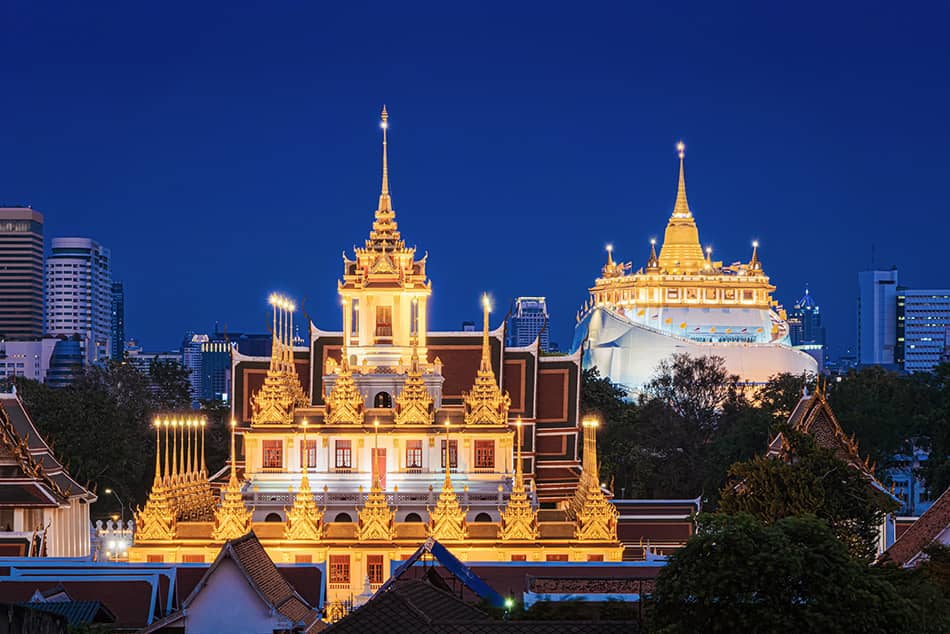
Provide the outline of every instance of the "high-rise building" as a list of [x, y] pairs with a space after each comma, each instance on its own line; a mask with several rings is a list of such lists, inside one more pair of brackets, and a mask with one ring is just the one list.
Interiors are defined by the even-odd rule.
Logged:
[[78, 333], [68, 337], [64, 337], [57, 341], [52, 352], [46, 377], [46, 383], [52, 387], [65, 387], [69, 386], [82, 375], [85, 363], [85, 348], [83, 338]]
[[52, 337], [45, 337], [39, 340], [21, 341], [0, 341], [0, 379], [15, 377], [21, 377], [42, 382], [46, 380], [54, 347], [58, 342], [60, 338]]
[[895, 365], [895, 347], [897, 340], [897, 301], [898, 269], [894, 267], [888, 270], [872, 270], [859, 272], [858, 279], [857, 332], [858, 365]]
[[821, 323], [821, 316], [820, 307], [806, 286], [805, 293], [793, 306], [787, 313], [787, 321], [789, 328], [789, 337], [792, 345], [814, 357], [819, 365], [819, 370], [823, 369], [824, 362], [827, 352], [825, 337], [825, 330]]
[[124, 309], [124, 287], [122, 282], [113, 282], [112, 286], [111, 301], [111, 344], [110, 357], [116, 361], [121, 361], [124, 353], [124, 342], [125, 338], [124, 323], [125, 314]]
[[198, 334], [192, 331], [188, 331], [183, 338], [181, 348], [181, 362], [183, 367], [190, 372], [188, 378], [190, 386], [189, 390], [192, 407], [197, 407], [200, 398], [202, 373], [201, 368], [201, 345], [209, 340], [208, 334]]
[[43, 217], [41, 213], [27, 207], [0, 207], [0, 339], [13, 340], [39, 339], [43, 334], [43, 270], [44, 252]]
[[46, 296], [47, 332], [52, 334], [79, 335], [82, 340], [84, 357], [87, 362], [95, 363], [106, 360], [111, 355], [112, 297], [111, 260], [109, 251], [90, 238], [53, 238], [51, 252], [46, 264]]
[[950, 326], [950, 289], [911, 289], [899, 287], [896, 294], [896, 336], [895, 361], [907, 372], [931, 371], [945, 360], [950, 344], [948, 333]]
[[548, 321], [548, 314], [545, 297], [517, 297], [515, 301], [514, 309], [508, 320], [507, 345], [513, 347], [524, 347], [530, 345], [540, 336], [540, 349], [546, 351], [550, 350], [549, 331], [546, 326]]
[[190, 393], [193, 407], [197, 408], [201, 401], [227, 401], [230, 390], [231, 351], [236, 345], [230, 341], [231, 337], [242, 337], [241, 333], [226, 335], [218, 331], [216, 326], [214, 334], [199, 334], [189, 331], [183, 340], [181, 351], [182, 365], [189, 370]]

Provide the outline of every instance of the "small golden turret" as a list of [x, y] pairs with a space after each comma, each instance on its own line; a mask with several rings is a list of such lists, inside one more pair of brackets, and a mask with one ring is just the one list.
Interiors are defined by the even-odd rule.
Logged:
[[533, 509], [528, 498], [524, 482], [521, 449], [523, 443], [522, 434], [522, 422], [520, 418], [516, 421], [517, 437], [516, 462], [511, 494], [508, 503], [501, 514], [501, 536], [503, 541], [525, 540], [529, 541], [537, 539], [539, 535], [537, 516], [537, 511]]
[[674, 208], [668, 223], [658, 261], [661, 269], [669, 273], [696, 273], [704, 268], [705, 258], [699, 242], [698, 230], [687, 200], [685, 181], [685, 144], [679, 142], [676, 147], [680, 162], [677, 192]]
[[758, 258], [757, 251], [759, 244], [757, 240], [752, 242], [753, 250], [752, 255], [749, 266], [753, 271], [761, 271], [762, 268], [761, 263]]
[[378, 444], [379, 420], [374, 422], [375, 440], [373, 458], [373, 480], [370, 492], [362, 509], [358, 509], [358, 524], [359, 540], [364, 541], [374, 541], [379, 540], [390, 541], [395, 538], [395, 509], [390, 509], [381, 485], [378, 460], [379, 452]]
[[167, 426], [166, 433], [165, 472], [164, 477], [161, 471], [159, 457], [161, 450], [161, 433], [162, 423], [161, 419], [156, 419], [154, 424], [156, 432], [155, 474], [153, 484], [144, 509], [138, 509], [135, 515], [136, 526], [135, 541], [162, 541], [175, 539], [177, 530], [177, 524], [175, 514], [171, 507], [165, 482], [167, 477]]
[[338, 367], [336, 380], [326, 399], [324, 422], [328, 424], [349, 424], [362, 425], [364, 421], [364, 399], [358, 390], [350, 369], [346, 347], [344, 344], [341, 354], [341, 362]]
[[599, 468], [596, 449], [596, 431], [599, 423], [594, 419], [583, 420], [585, 453], [584, 458], [584, 472], [579, 482], [578, 489], [581, 499], [575, 496], [575, 500], [581, 503], [575, 514], [576, 521], [575, 538], [581, 541], [602, 541], [617, 542], [617, 521], [620, 515], [615, 506], [606, 499], [599, 481]]
[[464, 421], [466, 425], [477, 424], [506, 425], [508, 421], [508, 411], [510, 407], [510, 398], [507, 392], [501, 392], [492, 369], [489, 340], [489, 323], [490, 301], [486, 293], [482, 299], [484, 318], [481, 362], [472, 391], [463, 395], [464, 407]]
[[306, 402], [293, 361], [292, 342], [290, 330], [292, 314], [296, 306], [287, 298], [273, 293], [269, 298], [273, 311], [272, 355], [263, 387], [251, 399], [252, 411], [251, 422], [254, 426], [268, 424], [284, 424], [289, 425], [293, 423], [295, 406]]
[[396, 425], [409, 424], [433, 424], [435, 415], [434, 401], [426, 388], [422, 375], [417, 346], [417, 337], [412, 338], [412, 352], [409, 370], [402, 390], [395, 399], [395, 408], [394, 421]]
[[215, 514], [212, 538], [218, 541], [234, 539], [247, 533], [250, 529], [252, 512], [247, 509], [243, 499], [241, 487], [236, 475], [236, 464], [235, 435], [236, 421], [231, 420], [230, 455], [230, 474], [228, 483], [225, 489], [223, 502]]
[[441, 541], [446, 540], [460, 541], [466, 539], [467, 535], [466, 511], [462, 510], [457, 496], [454, 491], [451, 480], [450, 429], [450, 423], [446, 420], [445, 427], [445, 475], [442, 489], [435, 509], [428, 509], [429, 513], [428, 533], [431, 538]]
[[308, 424], [305, 419], [302, 423], [303, 432], [302, 463], [302, 475], [299, 489], [294, 497], [294, 502], [292, 508], [286, 511], [285, 539], [290, 540], [317, 541], [321, 539], [324, 531], [323, 516], [325, 509], [321, 510], [317, 507], [309, 483], [309, 448], [307, 438], [307, 428]]

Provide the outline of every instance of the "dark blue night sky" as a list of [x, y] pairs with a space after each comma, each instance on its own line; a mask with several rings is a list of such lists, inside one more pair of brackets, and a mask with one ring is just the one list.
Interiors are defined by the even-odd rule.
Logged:
[[444, 3], [430, 5], [293, 2], [249, 3], [46, 3], [8, 0], [0, 5], [0, 202], [30, 204], [46, 214], [46, 236], [91, 236], [112, 250], [114, 277], [126, 283], [128, 332], [150, 349], [177, 346], [185, 329], [209, 330], [217, 319], [234, 331], [266, 331], [268, 293], [276, 289], [306, 301], [309, 314], [324, 328], [340, 327], [336, 282], [342, 271], [340, 253], [367, 237], [378, 194], [380, 175], [379, 107], [386, 102], [391, 116], [390, 160], [394, 203], [404, 239], [430, 254], [432, 328], [457, 329], [463, 319], [478, 319], [479, 293], [488, 289], [502, 306], [518, 294], [547, 295], [553, 312], [553, 340], [569, 345], [576, 312], [612, 241], [617, 256], [643, 265], [651, 236], [661, 237], [675, 196], [675, 141], [686, 140], [689, 199], [704, 242], [725, 262], [748, 258], [754, 237], [781, 301], [790, 306], [808, 284], [823, 308], [834, 352], [854, 341], [856, 273], [871, 264], [900, 266], [902, 282], [916, 286], [950, 286], [947, 268], [950, 81], [946, 5], [935, 3], [778, 4], [668, 3], [653, 9], [594, 4]]

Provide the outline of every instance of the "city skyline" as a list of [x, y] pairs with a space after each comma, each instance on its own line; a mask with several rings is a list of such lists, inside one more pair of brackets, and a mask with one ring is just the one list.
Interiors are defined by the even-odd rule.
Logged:
[[[18, 152], [0, 158], [0, 198], [33, 206], [46, 215], [46, 236], [87, 236], [111, 247], [116, 277], [126, 283], [127, 331], [151, 348], [173, 348], [184, 332], [222, 321], [233, 331], [265, 331], [268, 293], [278, 289], [305, 303], [319, 327], [340, 328], [335, 294], [340, 252], [363, 238], [377, 192], [377, 110], [384, 101], [392, 113], [392, 197], [407, 242], [430, 252], [435, 293], [429, 316], [433, 327], [448, 330], [478, 316], [478, 297], [486, 289], [497, 301], [492, 324], [500, 323], [511, 299], [522, 294], [548, 297], [554, 341], [571, 341], [574, 315], [605, 258], [604, 245], [613, 243], [617, 258], [642, 266], [674, 203], [677, 140], [687, 143], [687, 180], [703, 243], [726, 262], [748, 258], [753, 239], [787, 309], [806, 284], [821, 302], [830, 345], [848, 348], [855, 339], [856, 273], [871, 266], [900, 266], [902, 280], [915, 287], [943, 288], [939, 258], [944, 221], [925, 184], [949, 167], [938, 149], [950, 134], [939, 114], [947, 106], [947, 88], [931, 81], [946, 52], [928, 49], [930, 23], [890, 22], [885, 14], [861, 16], [846, 34], [834, 27], [853, 15], [831, 12], [825, 25], [813, 25], [813, 43], [789, 60], [784, 48], [805, 20], [800, 16], [758, 31], [746, 30], [740, 15], [709, 19], [712, 30], [657, 9], [623, 37], [612, 25], [579, 23], [571, 51], [556, 52], [547, 38], [498, 25], [499, 46], [477, 62], [435, 34], [447, 55], [428, 58], [416, 71], [404, 65], [409, 55], [418, 60], [425, 43], [407, 43], [405, 53], [374, 43], [330, 66], [321, 56], [338, 39], [303, 37], [309, 14], [262, 16], [241, 8], [203, 43], [184, 45], [175, 57], [153, 58], [163, 19], [135, 34], [115, 28], [134, 12], [43, 15], [26, 6], [5, 8], [14, 35], [1, 45], [11, 62], [3, 77], [14, 92], [35, 96], [35, 109], [4, 103], [5, 134]], [[899, 218], [916, 211], [933, 214], [933, 230], [910, 240]], [[107, 43], [123, 43], [138, 74], [126, 78], [123, 63], [100, 64]], [[33, 51], [28, 66], [16, 42], [39, 32], [63, 43]], [[563, 61], [561, 74], [531, 66], [532, 46]], [[79, 31], [104, 43], [87, 45], [66, 63], [63, 52]], [[192, 23], [174, 24], [183, 41], [213, 17], [197, 12]], [[270, 33], [279, 26], [288, 32], [266, 51], [248, 32]], [[407, 13], [366, 29], [397, 33]], [[779, 62], [788, 65], [780, 80], [766, 71]], [[890, 39], [880, 47], [873, 36], [887, 27]], [[724, 34], [732, 38], [732, 49], [714, 45]], [[652, 33], [641, 25], [648, 18], [660, 26]], [[756, 50], [755, 60], [736, 55], [744, 49]], [[512, 26], [530, 18], [515, 12]], [[122, 92], [109, 87], [122, 75]]]

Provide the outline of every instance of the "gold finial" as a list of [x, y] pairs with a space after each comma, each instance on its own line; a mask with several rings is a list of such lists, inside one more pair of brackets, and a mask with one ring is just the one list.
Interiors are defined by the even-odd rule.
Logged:
[[754, 240], [752, 243], [753, 249], [752, 257], [750, 263], [751, 268], [759, 268], [759, 262], [757, 256], [757, 249], [759, 245], [758, 241]]
[[177, 445], [178, 431], [178, 419], [174, 419], [171, 421], [173, 436], [173, 466], [172, 468], [173, 478], [177, 478], [179, 474]]
[[687, 217], [691, 216], [686, 193], [685, 178], [685, 168], [684, 164], [685, 154], [685, 145], [681, 140], [676, 147], [680, 163], [677, 195], [674, 207], [674, 216], [681, 217]]
[[153, 487], [161, 486], [160, 485], [162, 478], [160, 461], [161, 445], [161, 440], [160, 436], [161, 428], [161, 421], [157, 417], [154, 422], [154, 426], [156, 431], [155, 467], [155, 473]]
[[482, 297], [484, 319], [482, 343], [482, 356], [480, 365], [472, 391], [467, 393], [463, 393], [464, 415], [465, 424], [479, 423], [500, 425], [507, 424], [507, 414], [510, 407], [510, 398], [507, 392], [502, 393], [499, 387], [492, 369], [489, 340], [489, 315], [491, 304], [489, 296], [486, 292]]
[[484, 370], [486, 363], [490, 364], [489, 331], [489, 315], [491, 308], [491, 304], [490, 299], [487, 293], [483, 293], [482, 297], [483, 315], [483, 330], [482, 353], [482, 365]]
[[654, 269], [658, 267], [658, 260], [655, 248], [656, 242], [655, 237], [650, 239], [651, 250], [649, 259], [647, 263], [647, 269]]
[[383, 158], [382, 156], [383, 168], [380, 204], [380, 209], [384, 209], [384, 201], [386, 205], [385, 208], [389, 209], [391, 205], [389, 193], [388, 164], [387, 132], [388, 130], [388, 114], [385, 104], [382, 109], [380, 126], [383, 132]]
[[205, 430], [207, 422], [207, 419], [203, 418], [200, 420], [201, 434], [201, 473], [204, 478], [207, 473], [206, 465], [205, 442]]
[[169, 435], [168, 431], [169, 425], [169, 421], [167, 417], [162, 421], [165, 432], [165, 440], [164, 463], [164, 480], [167, 484], [171, 475], [171, 472], [169, 466]]
[[229, 481], [236, 483], [236, 479], [235, 462], [236, 458], [235, 443], [235, 436], [236, 420], [232, 419], [230, 425], [231, 429], [230, 440], [230, 476]]
[[612, 257], [613, 245], [611, 244], [607, 244], [605, 248], [606, 248], [608, 258], [607, 262], [607, 266], [613, 266], [614, 262], [613, 263]]

